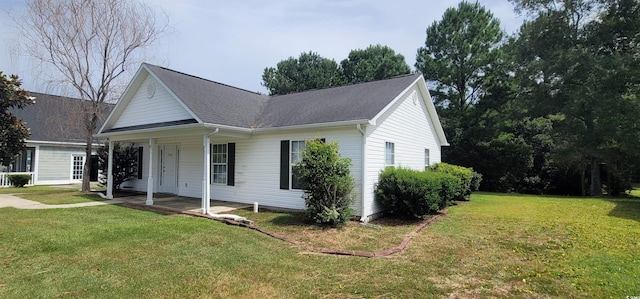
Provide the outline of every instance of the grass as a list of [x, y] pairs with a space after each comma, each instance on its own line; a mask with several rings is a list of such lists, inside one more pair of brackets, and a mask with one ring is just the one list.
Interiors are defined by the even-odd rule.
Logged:
[[[158, 298], [193, 297], [328, 298], [521, 297], [594, 298], [635, 296], [640, 294], [640, 219], [640, 199], [628, 198], [615, 200], [485, 194], [473, 194], [471, 202], [450, 208], [448, 215], [423, 231], [414, 238], [406, 251], [391, 257], [370, 259], [312, 254], [303, 249], [249, 230], [205, 219], [135, 210], [114, 205], [54, 210], [18, 210], [11, 208], [0, 208], [0, 298], [64, 297], [69, 298]], [[260, 214], [261, 221], [295, 234], [300, 220]], [[404, 225], [388, 225], [384, 226], [401, 235]]]
[[383, 218], [371, 222], [375, 227], [362, 226], [357, 221], [352, 221], [339, 228], [320, 226], [316, 225], [312, 222], [308, 222], [303, 213], [282, 213], [267, 211], [261, 211], [257, 214], [247, 210], [239, 210], [234, 213], [252, 220], [260, 227], [279, 234], [285, 235], [294, 240], [303, 242], [315, 248], [327, 248], [344, 250], [373, 252], [394, 247], [400, 244], [406, 235], [416, 228], [420, 221]]
[[44, 204], [70, 204], [105, 200], [96, 194], [82, 194], [77, 187], [63, 187], [41, 186], [26, 186], [28, 187], [17, 188], [13, 187], [5, 188], [0, 188], [0, 194], [10, 194], [17, 195], [22, 198], [40, 202]]

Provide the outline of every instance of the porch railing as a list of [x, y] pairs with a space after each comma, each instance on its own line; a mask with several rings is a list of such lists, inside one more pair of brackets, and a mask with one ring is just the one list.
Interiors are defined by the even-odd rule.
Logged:
[[31, 175], [31, 179], [29, 181], [26, 185], [28, 186], [32, 186], [33, 184], [33, 179], [36, 173], [32, 172], [3, 172], [1, 173], [0, 174], [0, 188], [7, 187], [11, 187], [11, 183], [9, 181], [8, 177], [9, 175], [22, 174], [26, 174]]

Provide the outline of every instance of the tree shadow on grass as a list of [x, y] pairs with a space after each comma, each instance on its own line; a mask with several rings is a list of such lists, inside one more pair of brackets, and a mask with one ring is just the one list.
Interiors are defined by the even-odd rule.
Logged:
[[640, 198], [636, 197], [628, 197], [630, 198], [616, 199], [607, 199], [607, 200], [616, 204], [616, 206], [607, 214], [610, 216], [616, 217], [618, 218], [634, 220], [640, 222]]

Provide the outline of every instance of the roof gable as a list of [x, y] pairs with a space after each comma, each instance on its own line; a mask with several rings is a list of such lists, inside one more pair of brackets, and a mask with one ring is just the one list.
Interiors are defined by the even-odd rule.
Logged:
[[111, 127], [112, 129], [169, 122], [194, 119], [192, 113], [177, 99], [156, 79], [152, 76], [143, 74], [142, 83], [131, 96], [127, 104], [127, 108], [121, 111], [119, 117], [115, 119]]

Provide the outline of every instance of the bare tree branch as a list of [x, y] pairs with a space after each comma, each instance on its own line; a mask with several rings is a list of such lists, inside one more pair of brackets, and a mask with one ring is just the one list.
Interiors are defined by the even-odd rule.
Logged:
[[168, 19], [167, 14], [158, 15], [154, 9], [142, 3], [132, 0], [27, 0], [25, 15], [15, 19], [22, 32], [24, 52], [59, 71], [51, 77], [61, 79], [76, 91], [72, 96], [90, 101], [92, 105], [78, 105], [81, 107], [66, 107], [70, 109], [78, 109], [82, 114], [86, 137], [86, 161], [83, 176], [83, 192], [89, 192], [89, 183], [91, 147], [103, 104], [107, 99], [118, 97], [114, 92], [129, 79], [122, 76], [135, 69], [142, 60], [142, 49], [152, 46], [167, 29]]

